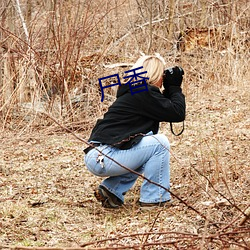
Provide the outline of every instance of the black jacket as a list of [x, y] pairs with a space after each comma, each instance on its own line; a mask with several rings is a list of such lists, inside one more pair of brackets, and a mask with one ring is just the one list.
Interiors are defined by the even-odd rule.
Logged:
[[145, 134], [151, 131], [155, 134], [158, 132], [159, 126], [159, 122], [165, 121], [168, 122], [182, 122], [185, 118], [185, 98], [180, 87], [172, 86], [169, 88], [168, 93], [162, 94], [158, 88], [148, 84], [148, 91], [143, 91], [139, 93], [135, 93], [132, 95], [129, 85], [121, 85], [118, 89], [117, 94], [117, 98], [104, 115], [103, 119], [99, 119], [92, 131], [89, 141], [95, 141], [114, 146], [121, 149], [127, 149], [138, 143]]

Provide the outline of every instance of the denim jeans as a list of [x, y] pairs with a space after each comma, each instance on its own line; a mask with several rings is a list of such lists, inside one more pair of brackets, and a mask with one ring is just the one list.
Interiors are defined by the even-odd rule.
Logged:
[[[170, 188], [170, 169], [169, 165], [170, 155], [169, 150], [170, 146], [167, 137], [161, 134], [154, 135], [147, 135], [137, 144], [133, 147], [127, 150], [122, 150], [105, 145], [97, 147], [103, 154], [113, 159], [122, 165], [137, 172], [144, 175], [148, 180], [155, 182], [168, 189]], [[100, 185], [106, 187], [108, 190], [119, 198], [124, 202], [124, 196], [129, 189], [133, 186], [139, 175], [132, 173], [115, 163], [110, 159], [104, 156], [103, 163], [102, 165], [98, 160], [98, 156], [102, 154], [95, 149], [93, 149], [85, 155], [85, 163], [89, 171], [95, 175], [108, 178], [104, 179]], [[170, 194], [164, 189], [156, 185], [155, 185], [144, 179], [140, 191], [140, 202], [151, 203], [163, 202], [170, 200]]]

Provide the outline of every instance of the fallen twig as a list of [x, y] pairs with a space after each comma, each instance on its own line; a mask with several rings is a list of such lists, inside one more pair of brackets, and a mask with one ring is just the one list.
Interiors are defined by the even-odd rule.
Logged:
[[[23, 250], [82, 250], [88, 247], [87, 249], [99, 250], [110, 249], [142, 249], [142, 247], [152, 246], [156, 246], [173, 245], [177, 243], [182, 243], [189, 241], [192, 246], [196, 245], [195, 241], [199, 240], [204, 239], [209, 242], [217, 242], [224, 243], [228, 246], [236, 246], [246, 250], [250, 249], [248, 245], [236, 241], [232, 241], [232, 235], [239, 235], [245, 233], [250, 233], [250, 229], [244, 229], [235, 231], [230, 231], [223, 233], [213, 234], [209, 234], [204, 237], [204, 235], [192, 234], [193, 233], [175, 232], [171, 231], [167, 232], [155, 232], [137, 233], [128, 235], [124, 235], [111, 238], [108, 238], [101, 240], [94, 241], [83, 244], [78, 247], [34, 247], [18, 246], [14, 246], [0, 245], [0, 249]], [[133, 238], [139, 236], [150, 236], [148, 235], [154, 236], [161, 235], [169, 235], [163, 239], [166, 241], [152, 242], [145, 242], [141, 244], [122, 245], [121, 242], [118, 247], [114, 242], [110, 246], [102, 247], [89, 248], [88, 246], [95, 245], [99, 245], [108, 241], [119, 241], [125, 238]]]
[[244, 216], [241, 220], [239, 224], [241, 227], [250, 217], [250, 207], [249, 207], [245, 210], [244, 215]]

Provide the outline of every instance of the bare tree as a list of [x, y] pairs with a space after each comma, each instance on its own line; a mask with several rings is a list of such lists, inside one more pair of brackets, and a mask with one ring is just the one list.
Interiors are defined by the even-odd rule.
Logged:
[[174, 0], [170, 0], [169, 3], [169, 16], [168, 31], [168, 37], [169, 41], [172, 41], [173, 37], [174, 29], [174, 22], [175, 6], [175, 2]]
[[153, 13], [153, 0], [148, 0], [148, 4], [149, 20], [149, 39], [148, 50], [148, 54], [150, 54], [152, 46], [153, 32], [152, 27], [153, 15], [152, 11]]
[[207, 1], [205, 0], [201, 0], [201, 18], [200, 23], [201, 27], [206, 27], [207, 25], [206, 21], [207, 15]]
[[1, 25], [2, 29], [0, 29], [0, 39], [2, 43], [0, 49], [1, 53], [0, 68], [0, 87], [2, 95], [1, 102], [1, 107], [0, 111], [1, 111], [5, 114], [8, 109], [8, 105], [11, 101], [11, 96], [13, 92], [13, 87], [14, 89], [13, 82], [14, 74], [13, 69], [14, 65], [13, 54], [11, 50], [11, 39], [9, 39], [9, 35], [5, 33], [3, 29], [7, 29], [11, 32], [14, 32], [15, 28], [13, 22], [14, 14], [14, 10], [12, 6], [10, 1], [0, 0], [1, 21]]
[[[36, 65], [35, 67], [34, 51], [32, 50], [30, 36], [28, 29], [19, 0], [13, 0], [13, 3], [15, 7], [17, 13], [20, 19], [24, 33], [25, 41], [26, 39], [27, 49], [26, 53], [27, 59], [23, 58], [23, 62], [20, 66], [20, 70], [21, 78], [20, 78], [18, 91], [19, 95], [18, 95], [20, 103], [30, 101], [34, 103], [37, 95], [36, 70], [35, 72]], [[30, 1], [28, 1], [28, 8], [32, 8], [30, 6]]]

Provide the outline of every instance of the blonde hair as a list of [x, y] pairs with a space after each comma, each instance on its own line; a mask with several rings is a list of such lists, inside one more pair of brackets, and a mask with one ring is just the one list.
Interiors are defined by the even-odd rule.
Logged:
[[160, 55], [144, 55], [138, 59], [131, 69], [134, 69], [140, 67], [144, 67], [135, 71], [139, 73], [142, 72], [147, 72], [139, 76], [144, 77], [150, 78], [148, 80], [149, 85], [150, 84], [153, 85], [159, 81], [163, 74], [165, 61], [164, 60]]

